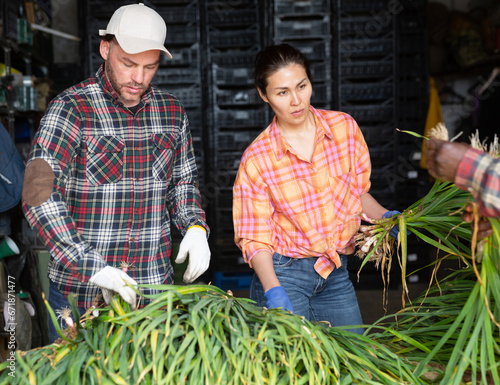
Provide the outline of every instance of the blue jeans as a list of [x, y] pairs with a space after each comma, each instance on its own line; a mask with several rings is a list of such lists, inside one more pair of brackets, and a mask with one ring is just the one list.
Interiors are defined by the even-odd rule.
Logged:
[[[70, 308], [69, 302], [63, 294], [58, 290], [57, 286], [53, 281], [49, 280], [49, 295], [48, 302], [54, 312], [57, 316], [56, 310], [62, 309], [66, 307]], [[48, 322], [49, 328], [49, 343], [52, 343], [60, 337], [55, 328], [50, 315], [49, 316]], [[68, 328], [64, 321], [59, 318], [59, 326], [63, 329]], [[86, 310], [79, 307], [80, 316], [84, 314]], [[73, 320], [75, 320], [73, 313], [72, 315]]]
[[[341, 267], [334, 269], [327, 279], [323, 279], [314, 269], [317, 258], [306, 258], [300, 259], [287, 257], [276, 253], [273, 256], [273, 262], [276, 275], [292, 303], [294, 310], [294, 314], [300, 315], [311, 321], [327, 321], [333, 326], [357, 326], [362, 325], [362, 319], [356, 295], [347, 268], [347, 256], [341, 255]], [[250, 298], [256, 302], [258, 306], [265, 306], [266, 302], [263, 287], [255, 273], [250, 288]], [[348, 329], [359, 334], [363, 334], [363, 328], [357, 327]]]

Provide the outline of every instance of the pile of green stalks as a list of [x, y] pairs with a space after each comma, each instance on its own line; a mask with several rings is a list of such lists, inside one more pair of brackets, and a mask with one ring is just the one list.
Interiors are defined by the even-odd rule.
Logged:
[[[257, 307], [247, 299], [237, 298], [213, 286], [180, 286], [167, 285], [154, 287], [161, 290], [146, 307], [130, 312], [117, 296], [107, 308], [100, 309], [97, 318], [88, 312], [77, 322], [63, 331], [58, 329], [62, 338], [56, 343], [25, 352], [16, 351], [16, 378], [9, 377], [6, 363], [0, 364], [0, 384], [141, 384], [319, 384], [419, 384], [425, 382], [413, 374], [414, 364], [394, 353], [392, 349], [367, 337], [321, 323], [313, 323], [285, 311]], [[72, 298], [73, 311], [77, 311]], [[55, 321], [55, 314], [48, 308]]]
[[[396, 353], [417, 364], [413, 375], [418, 377], [431, 366], [437, 369], [434, 382], [444, 385], [465, 384], [500, 384], [500, 223], [498, 218], [480, 218], [473, 198], [470, 193], [457, 188], [454, 184], [437, 180], [428, 194], [395, 217], [375, 221], [364, 227], [357, 238], [358, 256], [363, 259], [362, 267], [371, 260], [380, 268], [386, 280], [393, 264], [393, 250], [397, 249], [397, 262], [401, 268], [402, 296], [402, 312], [382, 319], [369, 328], [373, 339], [394, 348]], [[436, 259], [432, 264], [433, 274], [428, 290], [407, 307], [404, 296], [408, 296], [407, 280], [407, 236], [415, 237], [433, 246], [437, 250]], [[438, 272], [445, 259], [457, 259], [459, 267], [441, 280], [437, 280]], [[478, 220], [489, 220], [494, 234], [483, 240], [477, 242]], [[463, 221], [462, 215], [469, 204], [473, 206], [474, 220], [472, 224]], [[388, 232], [396, 224], [400, 229], [396, 247]]]
[[[461, 239], [453, 229], [461, 229], [449, 221], [450, 229], [441, 234], [426, 221], [422, 221], [417, 231], [416, 220], [412, 222], [403, 212], [397, 223], [405, 225], [405, 220], [409, 225], [405, 227], [422, 239], [428, 239], [446, 254], [435, 261], [435, 270], [447, 258], [458, 258], [465, 266], [452, 272], [442, 280], [434, 282], [427, 291], [397, 314], [379, 320], [369, 330], [373, 331], [379, 326], [384, 326], [380, 333], [371, 334], [371, 337], [381, 343], [390, 345], [397, 353], [418, 364], [414, 373], [417, 377], [428, 370], [430, 364], [443, 372], [436, 379], [437, 383], [444, 385], [473, 384], [500, 384], [500, 241], [500, 223], [498, 219], [490, 219], [494, 233], [484, 241], [481, 255], [474, 253], [467, 255], [468, 247], [458, 243]], [[398, 256], [404, 269], [404, 252]], [[435, 235], [439, 242], [432, 239], [427, 232]], [[473, 251], [475, 242], [471, 242]]]

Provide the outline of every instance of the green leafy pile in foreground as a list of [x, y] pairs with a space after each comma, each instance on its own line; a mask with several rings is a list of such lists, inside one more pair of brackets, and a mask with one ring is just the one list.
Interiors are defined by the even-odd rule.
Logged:
[[404, 383], [415, 384], [420, 382], [413, 373], [414, 365], [384, 345], [370, 338], [322, 323], [313, 323], [293, 314], [274, 309], [257, 308], [247, 299], [237, 298], [213, 286], [155, 286], [161, 290], [145, 308], [128, 312], [116, 296], [110, 306], [100, 310], [100, 315], [93, 318], [90, 311], [82, 319], [83, 323], [76, 323], [62, 334], [61, 342], [24, 352], [16, 352], [16, 378], [11, 378], [5, 362], [1, 364], [0, 384], [28, 383], [33, 384], [210, 384], [392, 384]]

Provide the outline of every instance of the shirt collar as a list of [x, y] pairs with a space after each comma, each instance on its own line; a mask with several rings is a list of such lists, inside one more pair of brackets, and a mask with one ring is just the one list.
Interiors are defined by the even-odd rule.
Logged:
[[[280, 160], [285, 156], [286, 152], [291, 150], [290, 146], [283, 137], [280, 133], [276, 123], [276, 116], [274, 116], [273, 120], [270, 127], [270, 135], [271, 143], [277, 159]], [[326, 122], [322, 117], [319, 111], [314, 108], [315, 107], [310, 106], [310, 111], [314, 114], [316, 125], [316, 143], [324, 139], [325, 135], [329, 140], [333, 140], [333, 136]]]
[[[104, 93], [104, 94], [108, 95], [111, 100], [116, 104], [123, 108], [126, 108], [117, 93], [113, 88], [107, 77], [104, 69], [105, 63], [103, 63], [99, 68], [95, 76], [97, 82], [101, 87]], [[147, 90], [143, 95], [140, 102], [139, 107], [140, 108], [150, 103], [151, 85], [149, 85]]]

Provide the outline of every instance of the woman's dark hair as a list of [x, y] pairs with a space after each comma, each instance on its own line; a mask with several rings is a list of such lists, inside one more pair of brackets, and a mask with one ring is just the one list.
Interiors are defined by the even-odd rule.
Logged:
[[310, 70], [309, 63], [306, 56], [302, 52], [286, 43], [281, 43], [283, 44], [269, 46], [260, 51], [257, 55], [254, 62], [254, 82], [256, 87], [265, 95], [269, 77], [274, 73], [283, 67], [295, 64], [301, 65], [304, 69], [309, 79], [312, 80]]

